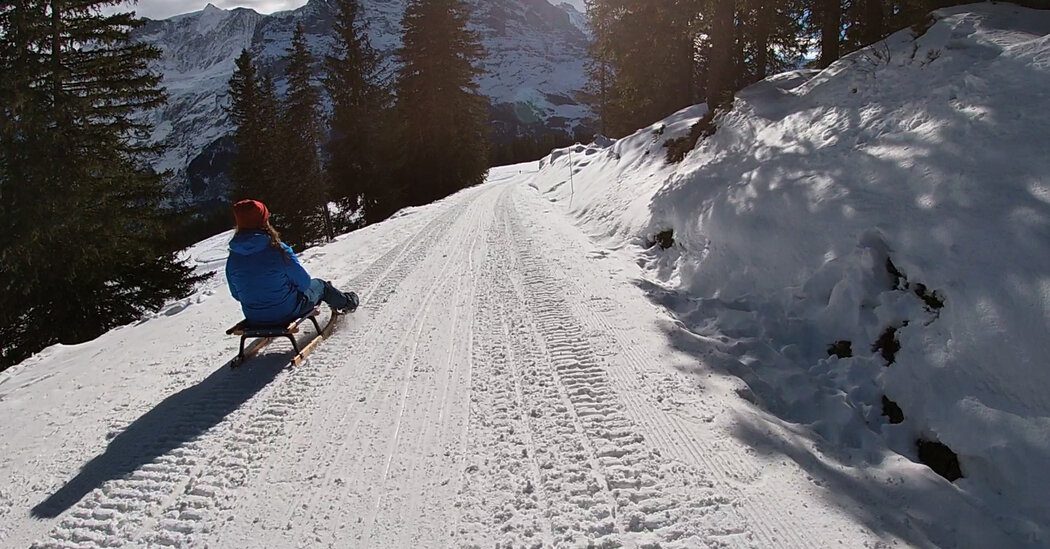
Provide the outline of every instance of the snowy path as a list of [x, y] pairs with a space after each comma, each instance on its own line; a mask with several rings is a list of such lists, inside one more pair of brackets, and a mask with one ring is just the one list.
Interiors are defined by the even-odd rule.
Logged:
[[495, 171], [491, 182], [307, 254], [307, 268], [361, 293], [365, 306], [299, 370], [284, 370], [287, 355], [277, 348], [239, 372], [219, 367], [236, 343], [219, 336], [237, 315], [219, 280], [198, 299], [138, 326], [124, 328], [86, 345], [51, 350], [0, 379], [0, 414], [19, 419], [2, 426], [5, 484], [0, 490], [0, 545], [14, 547], [494, 547], [774, 547], [857, 546], [896, 541], [902, 527], [829, 488], [812, 479], [780, 449], [748, 442], [798, 438], [777, 432], [737, 394], [742, 384], [714, 373], [702, 379], [679, 373], [675, 366], [697, 363], [695, 342], [683, 341], [671, 318], [644, 296], [637, 267], [613, 250], [598, 249], [514, 169]]

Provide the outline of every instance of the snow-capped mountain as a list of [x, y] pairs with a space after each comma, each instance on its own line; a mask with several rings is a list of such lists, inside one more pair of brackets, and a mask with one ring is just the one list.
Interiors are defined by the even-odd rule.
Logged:
[[[280, 77], [280, 60], [284, 56], [296, 24], [303, 23], [313, 53], [319, 58], [331, 50], [335, 5], [331, 0], [312, 0], [299, 9], [266, 15], [244, 8], [225, 10], [209, 4], [204, 10], [157, 21], [150, 20], [137, 34], [137, 39], [156, 45], [164, 54], [159, 69], [170, 98], [167, 104], [153, 113], [155, 128], [153, 140], [167, 145], [166, 154], [156, 161], [157, 169], [174, 171], [179, 202], [192, 205], [223, 200], [227, 186], [226, 169], [229, 159], [231, 125], [227, 114], [228, 82], [235, 69], [234, 60], [244, 48], [253, 51], [262, 67]], [[473, 27], [481, 36], [486, 52], [481, 80], [482, 91], [492, 99], [494, 130], [497, 136], [510, 136], [523, 131], [559, 131], [571, 133], [592, 115], [576, 96], [585, 83], [584, 63], [587, 40], [583, 14], [571, 4], [552, 0], [474, 0]], [[394, 53], [400, 44], [400, 20], [408, 0], [368, 0], [362, 3], [372, 45], [383, 55], [386, 74], [391, 74], [395, 64]]]

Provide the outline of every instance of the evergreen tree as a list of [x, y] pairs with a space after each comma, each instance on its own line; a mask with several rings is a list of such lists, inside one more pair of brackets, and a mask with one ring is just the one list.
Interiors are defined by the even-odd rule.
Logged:
[[599, 132], [603, 135], [611, 135], [609, 124], [612, 115], [610, 110], [613, 76], [613, 60], [614, 36], [611, 30], [615, 7], [610, 0], [586, 0], [586, 9], [592, 37], [589, 47], [589, 60], [587, 65], [588, 83], [584, 95], [597, 113], [599, 122]]
[[736, 90], [773, 74], [798, 67], [808, 52], [809, 44], [806, 39], [804, 24], [806, 12], [805, 0], [741, 0], [737, 14], [737, 51], [742, 53], [742, 57], [736, 61]]
[[340, 198], [345, 210], [363, 209], [363, 223], [369, 224], [381, 221], [393, 211], [390, 176], [381, 167], [389, 159], [385, 153], [388, 134], [382, 131], [387, 120], [388, 94], [377, 84], [379, 63], [378, 56], [368, 42], [364, 27], [360, 21], [360, 6], [358, 0], [337, 0], [337, 12], [335, 24], [336, 44], [334, 53], [325, 58], [326, 76], [324, 83], [333, 105], [329, 169], [334, 195]]
[[480, 71], [475, 67], [483, 52], [476, 34], [468, 29], [469, 8], [464, 0], [410, 0], [402, 21], [403, 45], [398, 53], [402, 64], [397, 74], [397, 121], [400, 134], [399, 147], [403, 163], [398, 173], [408, 204], [423, 204], [441, 198], [466, 187], [482, 183], [487, 175], [488, 146], [487, 125], [489, 102], [479, 91], [476, 79]]
[[615, 136], [622, 136], [691, 104], [698, 98], [695, 66], [696, 56], [696, 25], [698, 10], [696, 0], [672, 0], [664, 2], [653, 2], [649, 0], [589, 0], [588, 11], [594, 38], [591, 48], [592, 61], [589, 66], [590, 83], [588, 93], [600, 116], [603, 132]]
[[283, 196], [281, 176], [283, 148], [280, 143], [280, 125], [278, 119], [278, 101], [273, 80], [269, 74], [260, 75], [249, 52], [245, 49], [236, 61], [237, 68], [230, 82], [230, 116], [235, 126], [234, 137], [236, 149], [232, 165], [233, 188], [231, 192], [231, 202], [247, 199], [256, 199], [277, 205]]
[[150, 130], [138, 112], [158, 106], [165, 98], [148, 66], [160, 56], [157, 49], [130, 41], [130, 32], [141, 23], [129, 14], [101, 15], [101, 8], [116, 1], [21, 0], [0, 4], [0, 73], [2, 101], [0, 124], [0, 273], [0, 368], [11, 365], [52, 343], [80, 343], [159, 308], [167, 301], [187, 294], [197, 280], [190, 269], [164, 250], [165, 220], [160, 205], [165, 196], [160, 175], [142, 167], [156, 150], [142, 145]]
[[303, 246], [318, 242], [324, 238], [334, 238], [327, 205], [327, 187], [319, 154], [322, 135], [322, 123], [320, 109], [320, 91], [314, 83], [313, 58], [307, 46], [303, 26], [298, 24], [294, 33], [292, 43], [287, 52], [287, 69], [288, 91], [281, 106], [279, 136], [282, 150], [278, 194], [274, 209], [275, 220], [279, 223], [289, 243], [299, 246]]
[[[262, 197], [281, 197], [281, 191], [284, 148], [281, 140], [283, 139], [280, 116], [280, 101], [277, 94], [273, 75], [267, 72], [261, 76], [258, 91], [258, 101], [257, 122], [260, 133], [258, 138], [259, 156], [252, 160], [261, 166], [263, 183], [260, 187], [264, 189]], [[242, 199], [251, 197], [243, 196]]]
[[761, 80], [769, 74], [770, 66], [770, 43], [773, 31], [774, 19], [778, 6], [776, 2], [752, 1], [744, 3], [749, 16], [748, 21], [752, 28], [751, 37], [753, 41], [753, 57], [751, 61], [754, 76], [753, 80]]
[[737, 79], [733, 72], [737, 65], [735, 61], [736, 41], [736, 18], [737, 0], [714, 0], [709, 33], [711, 42], [709, 58], [711, 59], [706, 88], [707, 103], [711, 111], [728, 106], [732, 101]]
[[861, 0], [855, 3], [857, 6], [858, 31], [856, 33], [857, 39], [857, 45], [861, 47], [869, 45], [884, 38], [885, 34], [885, 7], [882, 0]]
[[261, 82], [249, 50], [244, 50], [236, 61], [236, 69], [230, 83], [231, 102], [229, 112], [235, 127], [234, 139], [237, 148], [232, 167], [233, 191], [233, 202], [248, 198], [269, 201], [273, 199], [273, 187], [264, 160], [270, 152], [266, 146], [268, 129], [262, 115], [263, 105], [263, 92]]

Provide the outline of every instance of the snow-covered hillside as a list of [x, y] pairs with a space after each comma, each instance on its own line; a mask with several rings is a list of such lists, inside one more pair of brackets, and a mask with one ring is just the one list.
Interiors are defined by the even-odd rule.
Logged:
[[[1050, 517], [1050, 362], [1050, 106], [1050, 13], [1000, 4], [976, 4], [937, 12], [935, 24], [919, 38], [908, 29], [823, 71], [782, 74], [740, 92], [732, 113], [720, 119], [718, 131], [676, 167], [664, 164], [664, 141], [683, 134], [706, 110], [694, 107], [624, 140], [559, 151], [546, 160], [535, 184], [550, 200], [567, 206], [585, 228], [612, 246], [641, 245], [646, 277], [637, 283], [658, 303], [671, 309], [690, 335], [681, 344], [704, 350], [705, 366], [737, 375], [748, 384], [747, 395], [797, 433], [774, 443], [775, 450], [803, 458], [817, 477], [834, 470], [838, 490], [888, 493], [934, 544], [949, 546], [993, 546], [972, 541], [988, 524], [976, 518], [985, 514], [1019, 543], [1046, 544]], [[942, 443], [957, 454], [964, 478], [950, 484], [919, 465], [919, 440]], [[654, 242], [673, 230], [674, 245], [665, 251]]]
[[[334, 7], [329, 0], [312, 0], [299, 9], [264, 16], [245, 8], [225, 10], [209, 4], [204, 10], [159, 21], [149, 21], [137, 34], [138, 39], [158, 46], [164, 54], [159, 68], [171, 100], [152, 115], [156, 128], [153, 139], [169, 147], [156, 164], [158, 169], [175, 171], [182, 202], [199, 203], [225, 199], [227, 181], [224, 168], [229, 162], [231, 125], [226, 111], [228, 84], [234, 70], [234, 60], [244, 48], [252, 50], [265, 68], [280, 73], [280, 59], [284, 56], [296, 24], [303, 22], [311, 48], [318, 58], [331, 52]], [[480, 33], [486, 52], [480, 88], [494, 103], [493, 122], [497, 131], [508, 135], [540, 128], [570, 133], [592, 115], [577, 99], [577, 93], [585, 84], [584, 64], [587, 40], [581, 14], [568, 4], [553, 5], [547, 0], [487, 0], [474, 2], [473, 27]], [[400, 20], [407, 0], [367, 0], [362, 3], [373, 46], [383, 55], [388, 76], [394, 65], [393, 55], [400, 42]]]
[[[693, 376], [696, 360], [662, 335], [672, 321], [631, 284], [638, 266], [594, 244], [530, 186], [536, 164], [494, 170], [488, 183], [351, 234], [303, 255], [309, 271], [360, 293], [364, 305], [300, 368], [289, 371], [287, 345], [278, 344], [239, 371], [224, 367], [238, 345], [222, 331], [240, 318], [221, 276], [153, 317], [78, 346], [55, 346], [0, 376], [0, 453], [0, 546], [68, 548], [127, 547], [669, 547], [814, 547], [837, 543], [852, 547], [912, 539], [910, 531], [897, 532], [849, 500], [837, 500], [794, 461], [734, 437], [735, 428], [777, 429], [733, 391], [740, 383], [726, 375]], [[202, 243], [185, 253], [201, 270], [222, 269], [227, 233]]]
[[[487, 183], [304, 252], [306, 269], [362, 296], [362, 307], [298, 369], [288, 369], [288, 344], [275, 344], [243, 370], [225, 368], [238, 344], [222, 332], [241, 317], [221, 275], [159, 313], [78, 346], [53, 346], [0, 376], [0, 546], [63, 548], [136, 547], [472, 547], [750, 547], [1045, 547], [1050, 545], [1050, 516], [1042, 500], [1050, 485], [1050, 342], [1050, 157], [1050, 14], [1001, 4], [977, 4], [938, 12], [934, 25], [918, 39], [907, 30], [824, 71], [782, 74], [743, 91], [715, 134], [676, 166], [664, 163], [665, 141], [685, 134], [706, 109], [696, 106], [627, 138], [557, 151], [540, 162], [494, 169]], [[918, 440], [954, 450], [964, 477], [950, 483], [921, 462]], [[228, 232], [184, 252], [200, 272], [222, 271]]]

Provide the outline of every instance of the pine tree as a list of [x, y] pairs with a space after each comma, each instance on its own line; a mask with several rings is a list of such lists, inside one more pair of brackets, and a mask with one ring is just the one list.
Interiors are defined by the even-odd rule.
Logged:
[[614, 37], [611, 31], [614, 14], [614, 6], [610, 0], [586, 0], [586, 7], [589, 24], [592, 34], [592, 39], [588, 49], [589, 57], [587, 66], [588, 82], [584, 94], [598, 116], [599, 130], [602, 135], [610, 135], [609, 126], [611, 115], [610, 107], [613, 77], [613, 57]]
[[130, 41], [130, 31], [140, 23], [129, 14], [102, 15], [100, 9], [113, 1], [23, 0], [0, 4], [0, 22], [3, 104], [0, 125], [0, 211], [3, 233], [0, 243], [0, 368], [8, 366], [53, 343], [80, 343], [189, 293], [197, 279], [190, 268], [164, 250], [165, 218], [160, 206], [164, 196], [161, 176], [143, 167], [155, 149], [141, 145], [150, 130], [139, 111], [156, 107], [164, 100], [158, 77], [149, 71], [149, 64], [160, 56], [155, 48]]
[[231, 102], [229, 110], [232, 121], [236, 127], [234, 137], [237, 148], [232, 167], [233, 191], [232, 202], [244, 199], [256, 199], [268, 202], [274, 198], [273, 182], [267, 170], [266, 159], [271, 152], [267, 146], [269, 129], [263, 115], [263, 93], [262, 84], [250, 52], [245, 49], [236, 61], [236, 70], [230, 82], [230, 90]]
[[711, 111], [728, 106], [732, 101], [737, 79], [733, 72], [736, 65], [734, 53], [736, 49], [736, 12], [738, 0], [713, 0], [713, 8], [709, 33], [711, 42], [709, 58], [711, 59], [706, 88], [707, 102]]
[[253, 159], [262, 166], [265, 192], [274, 196], [280, 196], [284, 149], [282, 142], [283, 137], [281, 128], [280, 111], [280, 101], [277, 94], [273, 75], [268, 72], [261, 75], [259, 87], [258, 123], [261, 134], [259, 138], [260, 158]]
[[885, 10], [882, 0], [861, 0], [859, 3], [861, 9], [860, 18], [861, 22], [859, 36], [859, 46], [861, 47], [869, 45], [884, 38], [885, 34]]
[[746, 3], [750, 13], [751, 33], [754, 43], [754, 56], [752, 62], [755, 81], [765, 78], [769, 73], [770, 67], [770, 42], [773, 31], [774, 20], [778, 6], [773, 2], [752, 1]]
[[400, 134], [399, 147], [404, 161], [399, 176], [408, 204], [423, 204], [446, 196], [463, 188], [482, 183], [487, 175], [487, 137], [488, 99], [480, 94], [476, 78], [480, 71], [475, 67], [483, 52], [476, 34], [467, 29], [469, 14], [467, 4], [462, 0], [410, 0], [402, 21], [403, 45], [399, 52], [402, 65], [397, 74], [397, 118]]
[[368, 42], [365, 29], [360, 20], [359, 0], [337, 0], [335, 31], [337, 41], [334, 52], [325, 58], [326, 76], [324, 83], [333, 106], [329, 169], [334, 195], [340, 198], [345, 210], [361, 209], [363, 223], [369, 224], [381, 221], [393, 212], [390, 176], [381, 166], [390, 159], [386, 156], [388, 133], [382, 130], [388, 118], [388, 95], [378, 83], [379, 60], [377, 55]]
[[281, 107], [279, 118], [279, 136], [282, 149], [278, 195], [273, 209], [275, 220], [281, 227], [288, 241], [297, 246], [306, 246], [334, 236], [327, 206], [327, 188], [320, 157], [320, 144], [323, 130], [320, 109], [320, 93], [314, 82], [313, 59], [307, 45], [303, 26], [298, 24], [294, 33], [292, 43], [287, 52], [287, 70], [288, 90]]
[[739, 89], [773, 74], [794, 68], [800, 65], [808, 52], [809, 42], [806, 38], [804, 24], [806, 13], [805, 0], [741, 0], [737, 14], [738, 40], [737, 50], [743, 52], [742, 58], [737, 60], [737, 79], [735, 88]]
[[618, 137], [632, 132], [639, 127], [649, 124], [695, 102], [698, 89], [695, 72], [697, 0], [672, 0], [665, 2], [653, 2], [649, 0], [589, 0], [588, 12], [594, 37], [590, 50], [592, 59], [589, 68], [590, 83], [587, 92], [600, 117], [603, 132]]

